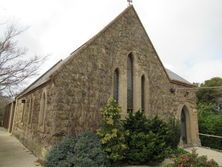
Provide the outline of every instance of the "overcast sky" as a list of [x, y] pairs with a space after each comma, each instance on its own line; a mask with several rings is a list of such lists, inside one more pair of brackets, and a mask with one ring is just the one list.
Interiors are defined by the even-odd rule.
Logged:
[[[222, 0], [134, 0], [133, 4], [148, 34], [156, 49], [161, 60], [165, 66], [191, 82], [201, 82], [212, 77], [218, 76], [222, 77]], [[28, 55], [50, 55], [41, 69], [41, 73], [49, 68], [58, 61], [67, 57], [74, 50], [93, 36], [105, 26], [121, 12], [127, 7], [127, 0], [34, 0], [0, 0], [0, 23], [5, 21], [15, 23], [20, 26], [28, 28], [19, 38], [19, 42], [21, 46], [26, 46], [29, 50]]]

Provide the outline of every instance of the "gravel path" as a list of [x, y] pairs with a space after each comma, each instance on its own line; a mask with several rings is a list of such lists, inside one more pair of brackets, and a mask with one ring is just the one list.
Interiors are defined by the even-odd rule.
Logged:
[[0, 127], [0, 167], [41, 167], [41, 165], [37, 163], [36, 164], [37, 158], [28, 150], [13, 136], [8, 133], [4, 128]]

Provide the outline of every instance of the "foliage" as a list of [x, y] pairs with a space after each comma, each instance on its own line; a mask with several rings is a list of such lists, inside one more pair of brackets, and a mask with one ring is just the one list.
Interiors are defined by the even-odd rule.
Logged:
[[157, 117], [155, 117], [152, 119], [147, 119], [144, 114], [144, 113], [139, 111], [135, 113], [130, 113], [124, 124], [125, 130], [129, 132], [129, 134], [126, 139], [127, 139], [127, 143], [129, 148], [127, 152], [127, 159], [128, 163], [133, 164], [146, 164], [154, 162], [159, 162], [163, 160], [167, 155], [167, 150], [171, 149], [176, 148], [179, 142], [179, 138], [175, 137], [176, 138], [172, 140], [177, 143], [173, 143], [171, 140], [172, 138], [172, 134], [175, 134], [175, 129], [178, 129], [178, 125], [174, 122], [172, 122], [172, 120], [167, 123], [161, 120]]
[[[222, 97], [222, 91], [217, 89], [199, 89], [197, 92], [197, 96], [198, 102], [205, 103], [216, 103], [218, 97]], [[207, 87], [209, 87], [222, 86], [222, 78], [216, 77], [213, 78], [209, 80], [207, 80], [199, 86], [202, 88]]]
[[73, 137], [66, 137], [62, 142], [52, 148], [52, 149], [49, 153], [46, 159], [46, 161], [44, 165], [46, 167], [55, 167], [53, 166], [62, 167], [72, 167], [74, 166], [74, 162], [73, 158], [75, 155], [75, 150], [74, 150], [77, 139]]
[[[200, 133], [208, 134], [213, 135], [222, 136], [222, 113], [215, 112], [215, 105], [213, 104], [199, 103], [198, 106], [198, 117], [199, 129]], [[220, 138], [208, 137], [204, 136], [200, 136], [201, 142], [203, 146], [205, 146], [222, 150], [222, 139]]]
[[167, 126], [167, 129], [165, 133], [166, 133], [165, 137], [165, 141], [168, 146], [170, 146], [171, 149], [177, 149], [178, 145], [180, 141], [181, 132], [180, 125], [179, 121], [177, 120], [173, 117], [172, 117], [166, 122]]
[[214, 78], [209, 79], [211, 80], [206, 80], [205, 82], [201, 84], [202, 87], [206, 86], [210, 87], [217, 86], [222, 86], [222, 78], [218, 77], [214, 77]]
[[[222, 91], [217, 89], [201, 89], [197, 92], [198, 104], [198, 117], [199, 129], [200, 133], [208, 134], [213, 135], [222, 136], [222, 113], [220, 112], [216, 112], [220, 110], [220, 108], [218, 108], [218, 100], [222, 97]], [[202, 145], [205, 146], [218, 149], [222, 149], [222, 139], [220, 138], [211, 137], [207, 136], [203, 136], [201, 135], [200, 137]], [[200, 86], [204, 88], [205, 87], [222, 86], [222, 78], [216, 77], [206, 81], [202, 84]], [[217, 107], [218, 109], [216, 110]]]
[[77, 167], [104, 167], [106, 162], [106, 156], [104, 152], [102, 151], [102, 147], [100, 143], [99, 138], [94, 133], [90, 132], [87, 132], [78, 137], [77, 142], [76, 142], [74, 151], [75, 153], [74, 159], [75, 165]]
[[214, 104], [200, 104], [202, 103], [198, 104], [198, 112], [199, 124], [200, 132], [203, 133], [209, 134], [222, 136], [222, 114], [220, 113], [214, 112], [215, 106]]
[[213, 160], [208, 161], [206, 156], [198, 156], [198, 153], [197, 155], [196, 150], [192, 150], [192, 153], [188, 153], [182, 154], [178, 156], [173, 159], [174, 163], [174, 164], [167, 165], [167, 167], [193, 167], [191, 166], [196, 167], [219, 167], [219, 165]]
[[219, 138], [207, 136], [202, 136], [201, 134], [200, 138], [202, 146], [204, 146], [212, 148], [219, 150], [222, 150], [222, 138]]
[[44, 165], [46, 167], [76, 167], [90, 167], [88, 166], [97, 167], [105, 167], [106, 157], [103, 151], [98, 138], [94, 133], [90, 132], [86, 132], [76, 138], [72, 137], [68, 137], [66, 138], [60, 143], [53, 148], [49, 153], [47, 157], [46, 161]]
[[187, 154], [188, 152], [182, 148], [180, 147], [178, 147], [174, 149], [169, 149], [166, 151], [169, 159], [171, 157], [176, 157], [183, 154]]
[[102, 122], [101, 126], [102, 127], [97, 130], [97, 134], [100, 138], [101, 143], [105, 152], [107, 153], [107, 157], [111, 164], [117, 163], [119, 161], [124, 159], [125, 157], [125, 151], [127, 150], [127, 146], [125, 143], [125, 133], [122, 122], [120, 119], [121, 117], [120, 112], [121, 114], [121, 109], [113, 98], [110, 98], [107, 104], [101, 112], [102, 114]]

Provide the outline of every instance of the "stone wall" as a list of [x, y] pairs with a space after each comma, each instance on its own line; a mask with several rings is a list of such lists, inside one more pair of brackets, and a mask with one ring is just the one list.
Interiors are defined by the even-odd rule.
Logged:
[[[133, 75], [134, 95], [133, 99], [134, 111], [138, 111], [141, 107], [141, 76], [145, 75], [145, 114], [149, 117], [157, 114], [163, 118], [174, 116], [179, 119], [184, 104], [189, 110], [190, 122], [190, 137], [189, 144], [199, 144], [197, 119], [195, 99], [195, 92], [188, 87], [173, 83], [169, 79], [158, 57], [156, 52], [143, 27], [133, 7], [129, 7], [117, 18], [102, 31], [72, 54], [58, 70], [53, 75], [48, 83], [23, 97], [17, 99], [16, 111], [14, 123], [13, 133], [31, 150], [40, 157], [44, 157], [46, 151], [56, 142], [66, 135], [76, 135], [87, 130], [96, 130], [100, 123], [100, 110], [106, 103], [109, 97], [112, 96], [113, 88], [113, 77], [115, 69], [119, 69], [120, 84], [119, 103], [123, 110], [122, 119], [127, 115], [127, 59], [130, 52], [133, 56]], [[39, 128], [38, 123], [41, 95], [45, 90], [47, 93], [47, 115], [45, 119], [45, 129]], [[20, 102], [24, 99], [27, 100], [34, 97], [34, 109], [32, 123], [28, 125], [28, 112], [25, 112], [23, 121], [22, 122], [23, 103]], [[176, 89], [175, 93], [171, 92], [171, 88]]]
[[[55, 123], [55, 111], [54, 113], [55, 99], [54, 101], [55, 94], [54, 87], [52, 83], [46, 83], [48, 84], [44, 85], [38, 89], [24, 96], [20, 97], [16, 99], [16, 106], [15, 111], [14, 124], [12, 133], [27, 147], [36, 155], [39, 157], [43, 158], [50, 147], [55, 141], [56, 140], [54, 136], [56, 132], [54, 131]], [[44, 122], [44, 128], [39, 126], [38, 124], [39, 120], [40, 104], [41, 98], [43, 91], [45, 91], [47, 95], [47, 103], [46, 114], [47, 112]], [[32, 109], [30, 111], [29, 105], [30, 104], [30, 99], [32, 99], [33, 105]], [[31, 117], [29, 121], [30, 112], [32, 112], [32, 116]], [[24, 102], [23, 100], [25, 100], [25, 104]], [[22, 117], [23, 114], [23, 119]]]
[[[9, 127], [10, 121], [10, 114], [11, 104], [9, 104], [5, 106], [5, 112], [3, 114], [3, 118], [0, 119], [0, 123], [1, 121], [0, 126], [4, 125], [2, 126], [6, 129], [10, 128]], [[3, 125], [2, 123], [3, 121]]]
[[[182, 108], [185, 104], [189, 108], [194, 121], [192, 121], [192, 135], [194, 139], [190, 142], [194, 144], [198, 144], [198, 130], [196, 114], [195, 94], [191, 88], [179, 84], [175, 84], [170, 81], [161, 63], [153, 46], [146, 33], [133, 8], [132, 7], [123, 12], [119, 17], [96, 36], [79, 49], [73, 53], [63, 67], [58, 70], [53, 79], [57, 91], [56, 106], [56, 131], [60, 133], [71, 134], [77, 134], [88, 129], [95, 130], [99, 125], [100, 116], [99, 111], [105, 104], [110, 96], [112, 96], [113, 88], [113, 77], [115, 69], [119, 69], [120, 82], [119, 103], [123, 111], [123, 119], [127, 114], [127, 59], [130, 52], [133, 56], [134, 98], [134, 111], [138, 111], [141, 107], [141, 76], [145, 75], [146, 88], [145, 89], [145, 112], [147, 116], [159, 115], [162, 117], [176, 116], [179, 120]], [[182, 88], [173, 93], [169, 90], [172, 88]]]

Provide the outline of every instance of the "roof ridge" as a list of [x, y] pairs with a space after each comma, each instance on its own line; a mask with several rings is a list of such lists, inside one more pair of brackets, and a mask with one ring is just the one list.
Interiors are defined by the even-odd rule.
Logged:
[[50, 71], [60, 63], [64, 60], [61, 59], [60, 60], [45, 72], [33, 82], [25, 89], [15, 97], [18, 97], [23, 95], [23, 93], [24, 93], [32, 86], [36, 83], [42, 78]]
[[192, 83], [191, 83], [187, 80], [179, 75], [173, 71], [167, 68], [165, 68], [167, 73], [171, 80], [171, 81], [175, 81], [180, 82], [186, 84], [188, 84], [192, 85]]
[[105, 31], [117, 20], [129, 10], [132, 8], [135, 12], [133, 5], [130, 5], [125, 9], [117, 16], [111, 21], [101, 30], [88, 40], [83, 44], [76, 49], [75, 51], [71, 52], [69, 56], [66, 58], [64, 63], [52, 74], [50, 75], [52, 76], [57, 74], [57, 73], [60, 69], [61, 68], [73, 58], [74, 56], [75, 55], [83, 49], [89, 45], [96, 39]]
[[[165, 73], [167, 77], [170, 82], [177, 81], [186, 84], [192, 84], [187, 81], [188, 82], [182, 82], [179, 80], [172, 80], [169, 75], [160, 58], [157, 53], [156, 49], [154, 47], [152, 42], [147, 33], [145, 28], [136, 11], [133, 6], [134, 5], [130, 5], [125, 9], [111, 21], [101, 30], [88, 40], [83, 44], [78, 47], [77, 49], [70, 53], [70, 54], [65, 60], [61, 60], [59, 61], [43, 74], [36, 80], [31, 84], [23, 91], [16, 97], [18, 97], [23, 95], [27, 93], [46, 82], [50, 80], [53, 76], [57, 75], [61, 68], [62, 68], [73, 59], [74, 56], [80, 52], [94, 41], [104, 32], [120, 18], [129, 10], [132, 9], [134, 12], [139, 22], [145, 33], [145, 34], [155, 53], [155, 55], [159, 61], [161, 66], [162, 66]], [[36, 86], [31, 89], [30, 88], [35, 85], [38, 81], [40, 81], [39, 85]], [[48, 74], [47, 78], [41, 82], [41, 78], [42, 79]], [[54, 68], [59, 64], [58, 68]], [[184, 79], [178, 75], [181, 78], [186, 81], [185, 79]], [[175, 72], [170, 71], [173, 73]], [[55, 69], [54, 70], [54, 71], [51, 70]], [[176, 72], [175, 74], [177, 75]]]
[[117, 20], [124, 14], [129, 10], [132, 8], [134, 9], [133, 5], [130, 5], [125, 9], [111, 21], [101, 30], [83, 44], [78, 47], [75, 51], [71, 52], [69, 56], [62, 61], [61, 59], [59, 62], [58, 62], [47, 71], [31, 84], [24, 90], [18, 95], [16, 97], [22, 96], [23, 95], [34, 89], [36, 88], [34, 88], [32, 89], [27, 92], [26, 92], [27, 90], [41, 79], [42, 79], [44, 75], [45, 75], [49, 72], [56, 66], [60, 63], [62, 64], [54, 71], [49, 75], [49, 79], [50, 78], [56, 75], [60, 69], [70, 61], [74, 56], [75, 55], [86, 47], [97, 38], [101, 34], [105, 31]]
[[[135, 9], [133, 8], [134, 11], [136, 16], [142, 27], [144, 31], [146, 36], [147, 36], [147, 40], [148, 38], [150, 45], [151, 43], [151, 46], [153, 49], [155, 53], [155, 55], [160, 63], [160, 64], [163, 68], [164, 72], [166, 75], [169, 81], [169, 82], [173, 82], [175, 80], [172, 80], [167, 72], [167, 71], [160, 58], [153, 44], [153, 43], [150, 38], [142, 22]], [[187, 81], [188, 83], [183, 82], [179, 81], [177, 82], [183, 83], [187, 85], [193, 85]], [[179, 75], [175, 73], [177, 75], [181, 78], [183, 79], [183, 78], [179, 76]], [[176, 79], [175, 81], [177, 81]]]
[[130, 5], [125, 9], [117, 16], [113, 19], [111, 20], [113, 21], [111, 21], [101, 30], [92, 37], [78, 48], [74, 51], [70, 53], [72, 54], [69, 55], [72, 55], [74, 53], [83, 46], [86, 45], [96, 39], [100, 34], [106, 30], [119, 18], [131, 8], [134, 8], [133, 5]]

